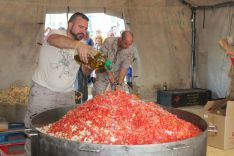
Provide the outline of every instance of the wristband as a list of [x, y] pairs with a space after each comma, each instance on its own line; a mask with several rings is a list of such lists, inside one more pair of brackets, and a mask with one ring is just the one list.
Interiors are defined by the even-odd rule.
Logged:
[[114, 82], [113, 84], [116, 86], [121, 86], [122, 84], [123, 83]]

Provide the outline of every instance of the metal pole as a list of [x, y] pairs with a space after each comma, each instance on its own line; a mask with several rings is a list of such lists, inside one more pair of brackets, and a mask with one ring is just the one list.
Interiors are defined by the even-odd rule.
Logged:
[[192, 16], [191, 20], [192, 24], [192, 57], [191, 55], [192, 59], [191, 57], [192, 63], [192, 75], [191, 73], [192, 77], [192, 88], [196, 87], [195, 86], [195, 78], [196, 72], [195, 74], [196, 70], [196, 51], [195, 47], [196, 43], [196, 10], [194, 7], [190, 9], [192, 9]]

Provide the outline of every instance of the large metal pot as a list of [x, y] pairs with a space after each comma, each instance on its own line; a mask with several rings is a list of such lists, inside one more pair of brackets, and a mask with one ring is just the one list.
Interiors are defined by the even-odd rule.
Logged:
[[[206, 156], [207, 138], [207, 123], [203, 119], [196, 115], [188, 112], [172, 108], [165, 108], [165, 109], [181, 118], [194, 124], [204, 131], [198, 136], [180, 141], [158, 144], [136, 145], [116, 145], [98, 144], [94, 144], [80, 143], [68, 140], [56, 138], [57, 137], [50, 136], [39, 131], [37, 131], [37, 135], [34, 137], [32, 137], [32, 155], [35, 156], [157, 156]], [[32, 126], [36, 129], [37, 128], [56, 121], [60, 118], [69, 110], [74, 107], [66, 107], [64, 108], [59, 108], [50, 110], [42, 113], [33, 118], [32, 122]]]

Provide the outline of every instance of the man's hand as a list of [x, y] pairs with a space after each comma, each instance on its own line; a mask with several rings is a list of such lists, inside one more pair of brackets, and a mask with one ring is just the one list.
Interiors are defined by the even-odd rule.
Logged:
[[115, 81], [114, 75], [113, 72], [107, 71], [108, 76], [110, 83], [114, 83]]
[[116, 91], [122, 90], [122, 87], [120, 85], [116, 85], [115, 88]]
[[234, 52], [232, 51], [226, 51], [226, 54], [229, 56], [234, 56]]
[[86, 75], [90, 75], [93, 70], [94, 69], [92, 69], [87, 65], [82, 64], [81, 68], [82, 66], [82, 72]]
[[81, 60], [82, 61], [86, 63], [88, 63], [88, 57], [89, 51], [90, 51], [92, 47], [89, 46], [79, 41], [77, 44], [76, 48], [74, 49], [76, 49]]

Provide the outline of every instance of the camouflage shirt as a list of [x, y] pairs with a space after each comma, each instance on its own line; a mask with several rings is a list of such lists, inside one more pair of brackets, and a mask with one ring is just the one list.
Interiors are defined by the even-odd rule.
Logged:
[[[110, 37], [108, 38], [107, 38], [103, 44], [103, 45], [100, 50], [112, 61], [112, 71], [114, 75], [115, 81], [118, 81], [119, 77], [119, 72], [121, 68], [126, 68], [127, 70], [132, 63], [133, 63], [135, 56], [136, 50], [133, 43], [130, 47], [126, 49], [120, 49], [118, 46], [118, 37]], [[101, 92], [105, 91], [109, 83], [109, 81], [108, 76], [106, 72], [100, 72], [98, 69], [96, 72], [96, 81], [93, 88], [93, 95], [95, 95]]]

